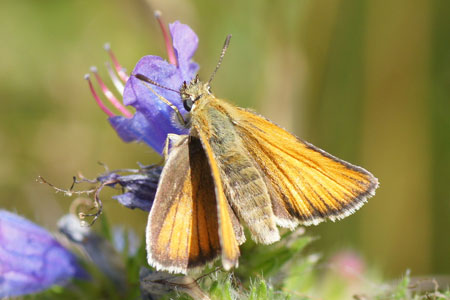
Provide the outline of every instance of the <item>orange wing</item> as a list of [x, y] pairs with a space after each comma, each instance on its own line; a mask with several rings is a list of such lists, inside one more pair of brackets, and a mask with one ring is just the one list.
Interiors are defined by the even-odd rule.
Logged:
[[239, 133], [247, 149], [265, 175], [267, 184], [272, 197], [272, 201], [278, 225], [291, 228], [296, 225], [293, 218], [306, 225], [317, 224], [328, 218], [332, 220], [341, 219], [351, 214], [362, 206], [369, 197], [373, 196], [379, 181], [369, 172], [362, 168], [341, 160], [310, 144], [299, 139], [293, 135], [264, 118], [246, 110], [226, 105], [227, 111], [234, 121], [236, 129]]
[[187, 136], [177, 136], [179, 139], [172, 148], [169, 155], [162, 173], [155, 198], [148, 221], [147, 230], [147, 251], [149, 264], [159, 269], [179, 273], [185, 273], [188, 269], [201, 266], [213, 260], [220, 254], [219, 227], [216, 199], [213, 179], [204, 152], [198, 139], [191, 139]]
[[210, 166], [210, 173], [214, 181], [215, 190], [217, 202], [217, 209], [219, 216], [219, 234], [222, 251], [222, 261], [225, 271], [238, 266], [238, 259], [240, 255], [239, 247], [239, 243], [243, 243], [245, 240], [242, 229], [239, 223], [235, 224], [237, 219], [229, 204], [225, 195], [224, 188], [221, 178], [219, 168], [214, 156], [212, 149], [205, 134], [201, 131], [197, 131]]

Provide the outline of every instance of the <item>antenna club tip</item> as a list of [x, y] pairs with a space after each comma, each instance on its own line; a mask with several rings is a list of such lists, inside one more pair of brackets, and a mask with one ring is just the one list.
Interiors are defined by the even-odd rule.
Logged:
[[154, 13], [154, 17], [158, 19], [159, 18], [163, 15], [162, 14], [160, 10], [155, 10]]
[[85, 80], [89, 80], [90, 78], [90, 74], [85, 74], [84, 77]]
[[98, 72], [98, 70], [96, 66], [91, 66], [90, 69], [91, 72], [96, 73]]
[[227, 48], [229, 44], [232, 36], [232, 34], [228, 34], [226, 37], [224, 44]]
[[110, 51], [111, 47], [111, 45], [108, 41], [108, 43], [105, 43], [103, 47], [105, 49], [103, 50]]

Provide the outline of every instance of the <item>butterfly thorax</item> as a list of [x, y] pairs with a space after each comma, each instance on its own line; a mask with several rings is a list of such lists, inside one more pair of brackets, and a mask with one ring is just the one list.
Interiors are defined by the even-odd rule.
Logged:
[[184, 82], [180, 90], [181, 97], [183, 102], [183, 105], [186, 111], [191, 111], [193, 105], [203, 97], [211, 94], [209, 83], [205, 83], [200, 81], [198, 75], [188, 84]]

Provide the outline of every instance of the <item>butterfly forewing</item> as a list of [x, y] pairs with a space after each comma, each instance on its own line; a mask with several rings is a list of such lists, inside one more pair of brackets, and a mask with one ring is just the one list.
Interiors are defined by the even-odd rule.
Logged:
[[[246, 148], [260, 167], [267, 178], [266, 182], [272, 186], [273, 195], [281, 208], [282, 213], [287, 211], [304, 224], [316, 224], [327, 218], [333, 220], [343, 218], [347, 216], [363, 205], [367, 198], [373, 195], [378, 183], [377, 179], [368, 171], [341, 160], [312, 145], [300, 140], [293, 135], [262, 117], [246, 110], [226, 105], [226, 109], [235, 121], [235, 128], [243, 140]], [[278, 217], [289, 223], [291, 220], [281, 213]]]
[[212, 177], [204, 152], [198, 139], [190, 138], [186, 136], [174, 136], [178, 138], [174, 143], [161, 176], [157, 192], [148, 222], [147, 233], [147, 249], [149, 263], [157, 268], [171, 272], [185, 273], [190, 268], [201, 266], [210, 261], [214, 260], [220, 253], [219, 228], [216, 199]]

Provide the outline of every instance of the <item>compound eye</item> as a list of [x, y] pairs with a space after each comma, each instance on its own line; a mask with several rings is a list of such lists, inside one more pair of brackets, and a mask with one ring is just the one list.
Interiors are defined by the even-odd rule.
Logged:
[[184, 107], [186, 111], [189, 111], [187, 112], [191, 111], [193, 103], [194, 102], [190, 99], [192, 98], [186, 98], [188, 99], [184, 99], [183, 104]]

